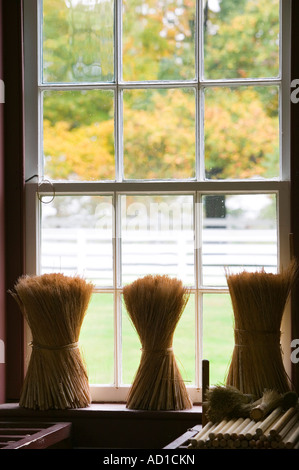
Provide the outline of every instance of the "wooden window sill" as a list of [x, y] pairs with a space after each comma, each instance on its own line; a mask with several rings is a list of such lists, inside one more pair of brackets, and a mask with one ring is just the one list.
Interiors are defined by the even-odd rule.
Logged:
[[93, 403], [89, 406], [84, 408], [69, 409], [63, 410], [47, 410], [43, 411], [39, 410], [33, 410], [20, 407], [18, 403], [8, 403], [0, 404], [0, 416], [8, 415], [13, 416], [46, 416], [48, 415], [53, 416], [63, 416], [64, 414], [70, 416], [76, 416], [79, 414], [85, 414], [91, 417], [95, 414], [103, 413], [101, 414], [114, 413], [122, 414], [124, 413], [142, 417], [149, 417], [153, 418], [162, 416], [170, 419], [177, 418], [182, 415], [182, 417], [190, 414], [191, 415], [197, 414], [201, 415], [202, 411], [202, 405], [193, 405], [192, 409], [180, 410], [171, 410], [167, 411], [161, 410], [134, 410], [126, 408], [126, 403], [102, 403]]

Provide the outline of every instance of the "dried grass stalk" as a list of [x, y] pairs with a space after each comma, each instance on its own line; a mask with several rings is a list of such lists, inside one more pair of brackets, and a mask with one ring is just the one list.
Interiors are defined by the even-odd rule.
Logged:
[[283, 365], [280, 342], [280, 330], [283, 313], [291, 290], [297, 277], [297, 264], [293, 261], [287, 269], [277, 274], [267, 273], [263, 270], [251, 273], [245, 271], [238, 274], [226, 275], [234, 313], [234, 322], [235, 344], [226, 382], [227, 385], [234, 386], [242, 392], [252, 394], [257, 397], [261, 397], [265, 389], [274, 390], [283, 393], [290, 390], [290, 385], [288, 377]]
[[208, 389], [206, 393], [206, 397], [207, 417], [210, 422], [220, 422], [225, 419], [228, 420], [236, 418], [248, 418], [252, 407], [252, 396], [243, 394], [234, 387], [217, 385]]
[[68, 277], [58, 273], [52, 273], [39, 276], [25, 276], [20, 278], [15, 285], [14, 291], [9, 291], [18, 303], [32, 333], [32, 352], [23, 386], [19, 404], [26, 408], [43, 410], [75, 408], [88, 406], [91, 402], [87, 372], [78, 344], [80, 331], [90, 298], [93, 286], [79, 277]]
[[[294, 413], [282, 414], [281, 408], [275, 408], [267, 418], [259, 422], [256, 422], [247, 418], [236, 429], [237, 420], [228, 427], [225, 440], [222, 436], [222, 432], [227, 424], [226, 419], [214, 424], [210, 422], [196, 435], [189, 442], [187, 448], [192, 449], [200, 448], [203, 449], [220, 447], [227, 449], [247, 448], [268, 449], [275, 449], [279, 448], [286, 449], [299, 449], [299, 419], [298, 410], [294, 409]], [[274, 434], [271, 432], [275, 430]]]
[[141, 360], [127, 399], [127, 408], [147, 410], [176, 410], [190, 408], [192, 405], [174, 355], [173, 348], [173, 338], [175, 329], [189, 298], [189, 293], [180, 280], [158, 275], [154, 276], [149, 275], [135, 281], [129, 285], [125, 286], [123, 292], [124, 300], [128, 314], [139, 336], [142, 347]]

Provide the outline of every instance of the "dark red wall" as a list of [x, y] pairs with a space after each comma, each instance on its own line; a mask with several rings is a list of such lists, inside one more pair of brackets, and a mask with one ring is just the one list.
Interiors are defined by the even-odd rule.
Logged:
[[[5, 250], [4, 241], [5, 237], [4, 226], [4, 210], [5, 206], [4, 195], [4, 103], [0, 103], [0, 341], [3, 342], [0, 346], [0, 352], [2, 344], [6, 342], [5, 333]], [[5, 402], [5, 363], [1, 361], [6, 359], [0, 356], [0, 403]], [[0, 0], [0, 79], [3, 80], [3, 61], [2, 20], [2, 0]]]
[[[18, 399], [24, 376], [23, 368], [24, 346], [23, 319], [15, 302], [6, 291], [12, 288], [17, 278], [24, 273], [24, 221], [23, 217], [24, 193], [24, 153], [23, 110], [23, 66], [22, 55], [23, 51], [22, 0], [1, 0], [2, 32], [2, 54], [3, 78], [5, 85], [5, 102], [3, 106], [4, 121], [3, 125], [5, 138], [3, 139], [4, 147], [4, 167], [0, 168], [0, 286], [0, 324], [3, 329], [3, 310], [5, 301], [6, 316], [5, 320], [6, 352], [6, 383], [5, 388], [6, 400], [13, 400]], [[0, 393], [3, 398], [3, 381]], [[5, 251], [2, 249], [5, 241]], [[2, 234], [5, 228], [5, 235]], [[3, 278], [5, 274], [5, 283]]]

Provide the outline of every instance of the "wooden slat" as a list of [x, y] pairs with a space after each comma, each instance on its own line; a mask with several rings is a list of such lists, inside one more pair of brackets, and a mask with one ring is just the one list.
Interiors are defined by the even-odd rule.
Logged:
[[32, 434], [38, 431], [45, 429], [44, 427], [15, 427], [0, 427], [0, 434], [1, 438], [4, 434], [13, 434], [18, 433], [24, 435], [28, 434]]
[[70, 438], [71, 427], [71, 423], [64, 422], [58, 423], [28, 423], [16, 422], [18, 423], [10, 422], [0, 422], [0, 449], [44, 449]]
[[202, 426], [201, 425], [197, 425], [192, 428], [188, 430], [183, 434], [173, 441], [164, 447], [164, 449], [175, 449], [187, 447], [188, 442], [190, 438], [194, 437], [202, 428]]

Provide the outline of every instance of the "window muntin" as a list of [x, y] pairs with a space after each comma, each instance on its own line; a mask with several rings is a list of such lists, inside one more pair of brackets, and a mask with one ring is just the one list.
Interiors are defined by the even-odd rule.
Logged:
[[[101, 212], [97, 214], [98, 219], [107, 224], [107, 216], [111, 227], [112, 239], [111, 244], [109, 239], [110, 251], [112, 263], [112, 283], [105, 281], [101, 284], [100, 277], [96, 281], [96, 286], [94, 296], [108, 295], [110, 315], [113, 315], [113, 337], [108, 348], [110, 357], [113, 343], [113, 373], [109, 365], [109, 371], [104, 378], [100, 378], [99, 372], [93, 370], [91, 383], [98, 383], [93, 390], [95, 398], [108, 399], [125, 399], [120, 390], [125, 390], [136, 366], [128, 366], [127, 357], [132, 351], [131, 347], [126, 345], [135, 340], [133, 348], [139, 348], [138, 339], [132, 340], [122, 334], [122, 322], [125, 331], [125, 322], [126, 316], [122, 305], [121, 292], [123, 279], [122, 268], [122, 256], [123, 242], [122, 238], [123, 222], [121, 209], [124, 205], [124, 196], [133, 198], [157, 195], [171, 197], [185, 197], [192, 195], [193, 235], [193, 244], [195, 248], [192, 255], [193, 263], [190, 268], [194, 273], [194, 285], [189, 277], [192, 292], [192, 300], [188, 306], [191, 312], [189, 317], [186, 313], [186, 323], [188, 318], [192, 319], [189, 328], [189, 334], [193, 335], [192, 340], [184, 341], [186, 350], [186, 343], [193, 348], [188, 353], [188, 357], [191, 361], [192, 373], [183, 374], [193, 396], [199, 398], [193, 393], [201, 387], [201, 360], [207, 353], [211, 362], [211, 371], [215, 371], [219, 364], [220, 348], [218, 353], [215, 349], [215, 355], [211, 351], [211, 345], [207, 330], [211, 331], [217, 324], [217, 316], [214, 299], [218, 300], [229, 316], [227, 287], [224, 282], [223, 270], [224, 262], [220, 267], [220, 281], [213, 282], [207, 276], [207, 266], [205, 262], [205, 250], [208, 246], [204, 236], [206, 232], [205, 197], [210, 196], [225, 196], [226, 199], [234, 196], [238, 199], [252, 195], [265, 195], [274, 201], [271, 206], [273, 210], [267, 230], [273, 229], [273, 263], [271, 269], [275, 270], [288, 259], [286, 244], [288, 229], [286, 214], [281, 211], [283, 204], [288, 202], [288, 188], [282, 179], [288, 179], [288, 173], [284, 171], [288, 166], [288, 145], [285, 130], [287, 130], [288, 116], [282, 105], [285, 94], [284, 87], [288, 76], [278, 58], [286, 59], [281, 54], [282, 47], [279, 51], [277, 46], [283, 44], [283, 37], [287, 31], [279, 30], [279, 38], [277, 38], [277, 29], [281, 28], [283, 22], [276, 23], [274, 34], [269, 30], [255, 41], [254, 35], [251, 35], [250, 47], [253, 51], [255, 43], [260, 49], [256, 63], [251, 62], [247, 69], [246, 74], [240, 73], [240, 63], [236, 62], [225, 69], [231, 71], [224, 76], [223, 69], [219, 65], [220, 75], [213, 71], [213, 63], [209, 62], [209, 57], [221, 52], [215, 41], [215, 32], [217, 28], [204, 29], [207, 10], [207, 2], [197, 0], [194, 16], [195, 24], [193, 28], [195, 38], [194, 42], [184, 39], [184, 47], [188, 47], [188, 63], [176, 69], [169, 63], [165, 69], [165, 59], [161, 57], [156, 61], [148, 57], [150, 64], [154, 62], [154, 67], [151, 71], [151, 76], [147, 70], [147, 75], [141, 75], [133, 77], [132, 73], [137, 61], [127, 62], [127, 71], [124, 73], [125, 61], [125, 54], [132, 54], [126, 42], [128, 37], [121, 19], [125, 21], [126, 13], [125, 8], [132, 3], [127, 1], [122, 9], [122, 1], [94, 1], [89, 0], [80, 2], [75, 1], [65, 2], [73, 8], [80, 7], [91, 10], [100, 3], [105, 4], [106, 12], [110, 10], [110, 19], [113, 24], [113, 42], [111, 47], [111, 35], [106, 44], [114, 54], [109, 56], [110, 68], [106, 67], [106, 74], [80, 77], [72, 75], [70, 68], [66, 68], [66, 73], [62, 78], [54, 73], [51, 77], [41, 73], [39, 83], [40, 97], [45, 94], [44, 109], [51, 114], [51, 107], [47, 109], [47, 104], [51, 103], [50, 95], [53, 99], [58, 96], [60, 91], [63, 96], [106, 96], [107, 100], [106, 106], [97, 107], [97, 100], [90, 99], [98, 112], [103, 111], [102, 120], [95, 121], [98, 117], [95, 112], [94, 122], [92, 115], [85, 119], [89, 107], [81, 102], [80, 116], [81, 122], [77, 129], [76, 124], [72, 118], [68, 130], [70, 138], [72, 130], [84, 131], [86, 136], [90, 136], [88, 127], [99, 121], [103, 130], [102, 142], [110, 142], [110, 150], [111, 164], [108, 177], [101, 173], [102, 167], [97, 168], [99, 176], [94, 176], [84, 161], [86, 167], [83, 171], [56, 174], [51, 173], [46, 163], [47, 172], [43, 173], [43, 140], [40, 138], [39, 169], [39, 180], [42, 184], [43, 178], [50, 179], [55, 189], [55, 198], [64, 197], [71, 201], [73, 197], [99, 197], [105, 194], [111, 198], [104, 212], [106, 216], [100, 219]], [[217, 162], [211, 158], [212, 152], [209, 145], [208, 130], [209, 109], [220, 105], [221, 112], [229, 112], [229, 120], [237, 125], [239, 120], [239, 126], [245, 133], [240, 135], [239, 143], [248, 137], [246, 129], [248, 121], [244, 116], [248, 115], [246, 106], [238, 113], [233, 114], [233, 106], [218, 103], [218, 96], [227, 94], [232, 97], [243, 96], [250, 90], [254, 90], [261, 95], [267, 96], [260, 106], [261, 114], [271, 118], [272, 150], [262, 159], [266, 172], [250, 172], [255, 166], [249, 167], [252, 156], [249, 151], [242, 160], [242, 164], [246, 170], [241, 175], [234, 167], [230, 174], [226, 175], [222, 168], [220, 172], [214, 172], [218, 169]], [[149, 114], [149, 108], [145, 106], [144, 100], [135, 100], [135, 116], [132, 109], [128, 108], [128, 97], [153, 96], [159, 94], [161, 99], [159, 105], [165, 110], [167, 105], [176, 105], [173, 99], [164, 102], [161, 98], [181, 95], [188, 90], [184, 96], [189, 98], [188, 105], [184, 99], [184, 106], [180, 108], [182, 116], [178, 113], [173, 115], [184, 118], [185, 125], [184, 130], [185, 140], [178, 144], [179, 153], [173, 160], [169, 159], [170, 163], [179, 163], [174, 160], [185, 160], [188, 165], [183, 165], [180, 175], [175, 168], [168, 168], [162, 156], [162, 165], [154, 170], [148, 165], [144, 165], [144, 174], [142, 174], [142, 165], [139, 165], [139, 174], [136, 170], [138, 161], [130, 172], [128, 166], [128, 143], [125, 117], [129, 110], [135, 121], [139, 121], [140, 112], [146, 110]], [[266, 73], [261, 73], [262, 57], [262, 46], [263, 40], [267, 41], [270, 36], [275, 39], [271, 54], [271, 62]], [[243, 7], [247, 8], [251, 1], [242, 2], [242, 8], [239, 3], [233, 1], [228, 24], [234, 24], [232, 14], [233, 12], [239, 17]], [[209, 19], [213, 18], [214, 23], [218, 26], [222, 20], [220, 12], [214, 12], [216, 2], [208, 2], [209, 10]], [[259, 132], [262, 127], [263, 119], [259, 119], [261, 126], [252, 127], [255, 141], [261, 149], [267, 141], [260, 139]], [[55, 33], [47, 37], [47, 44], [44, 50], [45, 54], [51, 53], [55, 50], [51, 41], [55, 40]], [[143, 139], [140, 155], [143, 160], [150, 162], [148, 150], [145, 145], [148, 139]], [[145, 16], [152, 13], [138, 8], [132, 16]], [[227, 136], [220, 150], [220, 154], [228, 148], [231, 142]], [[32, 5], [37, 3], [41, 7], [47, 3], [54, 3], [47, 0], [40, 2], [33, 0], [26, 0]], [[43, 258], [41, 250], [41, 256], [37, 258], [36, 272], [41, 272], [42, 268], [40, 262]], [[104, 131], [108, 121], [114, 125], [109, 128], [110, 141]], [[151, 2], [151, 8], [156, 8], [158, 4], [170, 5], [170, 2]], [[274, 15], [277, 19], [278, 2], [272, 2]], [[64, 109], [70, 111], [75, 104], [75, 97]], [[37, 187], [39, 197], [43, 199], [43, 184]], [[238, 269], [247, 264], [245, 258], [240, 257]], [[287, 2], [280, 2], [280, 8], [288, 13]], [[221, 13], [225, 14], [225, 8], [230, 2], [223, 0]], [[90, 308], [95, 312], [95, 305], [101, 305], [104, 301], [94, 302]], [[174, 4], [187, 5], [193, 3], [177, 0]], [[176, 132], [175, 137], [177, 141], [183, 136], [183, 132]], [[111, 33], [111, 22], [107, 21], [108, 29], [107, 38]], [[54, 23], [53, 18], [60, 9], [53, 8], [52, 26]], [[35, 211], [37, 227], [39, 223], [39, 212]], [[82, 331], [82, 341], [87, 344], [87, 338]], [[226, 344], [229, 350], [231, 337], [227, 337]], [[41, 202], [38, 206], [42, 213], [45, 205]], [[168, 129], [167, 125], [172, 123], [163, 121], [164, 130]], [[223, 380], [223, 376], [219, 377], [214, 374], [215, 381]], [[35, 204], [31, 198], [30, 214]], [[43, 115], [40, 111], [39, 122], [43, 123]], [[37, 105], [36, 109], [42, 110], [41, 101]], [[241, 147], [235, 153], [236, 157], [240, 154]], [[219, 375], [224, 372], [224, 364], [220, 370]], [[142, 34], [146, 36], [148, 32], [145, 28]], [[182, 366], [187, 363], [187, 359], [183, 359]], [[217, 138], [213, 141], [219, 145], [219, 139]], [[238, 44], [234, 48], [234, 54], [238, 49]], [[192, 110], [190, 106], [191, 100], [194, 104]], [[43, 228], [40, 233], [42, 241], [43, 235]], [[171, 112], [165, 115], [172, 118]], [[194, 50], [194, 60], [189, 58], [192, 56]], [[33, 154], [33, 159], [37, 158], [37, 154]], [[231, 255], [226, 253], [228, 261]], [[110, 316], [108, 326], [112, 324]], [[162, 70], [157, 70], [158, 63]], [[170, 127], [170, 134], [175, 127]], [[100, 361], [95, 360], [100, 368]], [[70, 159], [71, 167], [75, 166]], [[47, 65], [51, 64], [47, 57]], [[235, 98], [235, 106], [239, 100]], [[136, 1], [139, 7], [142, 3]], [[59, 125], [59, 119], [54, 124]], [[28, 172], [28, 178], [33, 174]], [[213, 324], [213, 314], [216, 322]], [[104, 387], [98, 387], [100, 382]], [[211, 52], [207, 55], [208, 47]], [[267, 2], [267, 9], [271, 2]], [[207, 37], [210, 33], [214, 37]], [[96, 63], [97, 58], [91, 60]], [[76, 215], [80, 215], [80, 208]], [[56, 110], [60, 109], [57, 103]], [[256, 151], [253, 145], [251, 150]], [[89, 31], [85, 37], [90, 36]], [[82, 44], [86, 41], [83, 37]], [[82, 163], [85, 158], [80, 158]], [[90, 348], [87, 355], [91, 354]], [[195, 116], [193, 122], [191, 116]], [[167, 171], [163, 170], [163, 164]], [[252, 158], [256, 159], [255, 153]], [[195, 70], [193, 74], [193, 63]], [[78, 62], [77, 57], [74, 63]], [[84, 59], [86, 64], [88, 59]], [[47, 205], [49, 210], [51, 205]], [[143, 178], [146, 182], [142, 183]], [[257, 2], [253, 2], [258, 6]], [[48, 68], [48, 72], [52, 71]], [[45, 194], [49, 191], [45, 190]], [[28, 184], [28, 189], [31, 194]]]

